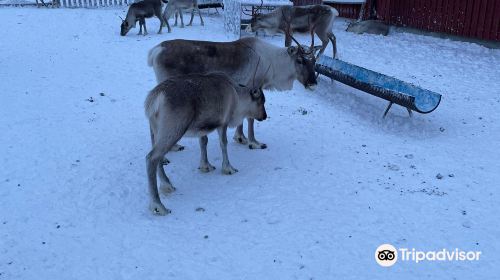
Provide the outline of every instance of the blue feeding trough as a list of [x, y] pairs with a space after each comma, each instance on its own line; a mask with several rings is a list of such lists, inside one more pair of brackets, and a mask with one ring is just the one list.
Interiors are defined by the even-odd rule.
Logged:
[[386, 116], [393, 103], [406, 107], [410, 115], [414, 111], [424, 114], [434, 111], [440, 103], [441, 99], [441, 95], [432, 91], [426, 90], [411, 84], [380, 73], [375, 72], [343, 61], [326, 56], [321, 55], [316, 63], [315, 70], [319, 73], [345, 84], [384, 99], [390, 102], [383, 116]]

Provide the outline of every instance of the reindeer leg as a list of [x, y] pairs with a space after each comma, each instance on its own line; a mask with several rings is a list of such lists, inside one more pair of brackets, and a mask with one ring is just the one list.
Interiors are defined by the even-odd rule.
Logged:
[[166, 24], [168, 31], [169, 34], [171, 32], [171, 28], [168, 21], [171, 16], [171, 9], [168, 9], [168, 6], [167, 6], [164, 11], [162, 15], [165, 25]]
[[[176, 190], [175, 189], [166, 175], [163, 166], [169, 164], [170, 162], [165, 156], [160, 163], [157, 168], [157, 173], [160, 178], [160, 189], [163, 193], [167, 194], [172, 192]], [[154, 126], [154, 122], [150, 122], [150, 135], [151, 139], [152, 147], [154, 147], [155, 143], [154, 131], [156, 131], [156, 128]]]
[[198, 169], [202, 172], [205, 173], [215, 170], [215, 167], [210, 164], [208, 160], [207, 153], [207, 148], [208, 138], [206, 135], [199, 138], [200, 150], [201, 152], [200, 165]]
[[148, 33], [146, 27], [146, 23], [145, 19], [142, 19], [144, 28], [144, 36], [148, 35]]
[[161, 34], [162, 33], [162, 29], [164, 25], [163, 19], [161, 15], [161, 11], [156, 11], [155, 14], [158, 18], [160, 21], [160, 28], [158, 32], [158, 34]]
[[237, 128], [233, 137], [234, 140], [238, 143], [246, 145], [248, 142], [247, 138], [246, 137], [243, 132], [243, 124], [240, 124]]
[[192, 24], [194, 16], [194, 7], [191, 11], [191, 15], [190, 22], [186, 25], [188, 26], [192, 26]]
[[249, 118], [247, 119], [248, 123], [248, 137], [249, 145], [248, 145], [250, 149], [266, 149], [267, 147], [267, 145], [259, 142], [255, 139], [254, 130], [254, 120], [253, 118]]
[[289, 35], [291, 34], [286, 33], [285, 36], [285, 47], [287, 47], [287, 48], [291, 46], [292, 40], [291, 36]]
[[168, 22], [168, 21], [167, 19], [166, 21], [164, 17], [164, 22], [165, 22], [168, 30], [168, 33], [171, 33], [171, 28]]
[[142, 22], [139, 20], [140, 29], [138, 34], [136, 35], [142, 35]]
[[176, 189], [171, 183], [164, 170], [163, 164], [159, 164], [157, 168], [157, 172], [158, 176], [160, 179], [160, 190], [163, 194], [167, 195], [175, 191]]
[[204, 26], [204, 22], [202, 17], [200, 9], [197, 7], [196, 9], [198, 12], [200, 18], [201, 26]]
[[169, 146], [174, 144], [176, 142], [170, 141], [165, 141], [168, 139], [160, 139], [159, 143], [155, 145], [148, 155], [146, 157], [146, 165], [148, 178], [148, 182], [150, 198], [150, 204], [149, 208], [154, 214], [159, 215], [165, 215], [171, 212], [162, 204], [159, 196], [157, 184], [157, 172], [159, 173], [160, 164], [165, 154], [168, 152]]
[[184, 28], [183, 15], [183, 11], [181, 10], [179, 10], [179, 14], [181, 22], [181, 28]]
[[177, 22], [179, 14], [178, 10], [176, 10], [175, 15], [175, 21], [173, 26], [177, 26]]
[[[150, 134], [152, 147], [154, 147], [155, 141], [154, 132], [156, 129], [155, 127], [154, 129], [152, 122], [150, 125]], [[161, 164], [163, 165], [167, 165], [171, 162], [165, 157], [162, 162]]]
[[331, 34], [328, 34], [328, 38], [329, 38], [332, 44], [333, 52], [333, 58], [338, 58], [337, 53], [336, 37], [335, 36], [333, 33], [329, 33]]
[[227, 149], [227, 125], [225, 125], [219, 128], [218, 129], [220, 147], [222, 151], [223, 158], [222, 169], [223, 174], [230, 175], [235, 173], [239, 171], [238, 170], [231, 166], [231, 165], [228, 158]]

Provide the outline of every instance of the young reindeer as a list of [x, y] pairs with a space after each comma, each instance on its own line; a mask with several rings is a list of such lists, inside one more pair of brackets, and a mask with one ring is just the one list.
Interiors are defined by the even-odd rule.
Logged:
[[169, 193], [175, 190], [165, 173], [162, 162], [166, 153], [184, 136], [199, 137], [201, 156], [199, 168], [201, 172], [210, 172], [216, 168], [208, 162], [207, 151], [208, 133], [216, 129], [219, 135], [219, 140], [223, 158], [222, 169], [223, 174], [233, 174], [238, 171], [229, 162], [227, 151], [227, 126], [232, 127], [240, 124], [244, 118], [252, 117], [260, 121], [267, 119], [267, 115], [264, 107], [265, 99], [260, 83], [252, 88], [236, 85], [226, 74], [219, 72], [213, 72], [206, 74], [191, 74], [169, 78], [157, 86], [149, 93], [145, 102], [145, 111], [149, 120], [152, 144], [152, 149], [146, 157], [147, 172], [149, 185], [150, 201], [150, 210], [156, 215], [165, 215], [170, 212], [162, 203], [159, 197], [157, 183], [157, 174], [160, 179], [160, 189], [165, 193]]
[[204, 22], [200, 11], [198, 7], [198, 0], [169, 0], [164, 10], [163, 15], [164, 21], [166, 21], [169, 32], [171, 32], [170, 26], [168, 25], [168, 21], [175, 11], [175, 21], [174, 26], [178, 25], [177, 24], [177, 15], [180, 15], [181, 24], [181, 28], [184, 28], [183, 15], [183, 9], [191, 9], [191, 18], [189, 24], [186, 26], [191, 26], [193, 21], [195, 9], [198, 12], [202, 26], [204, 26]]
[[[142, 35], [142, 29], [144, 26], [144, 36], [148, 34], [146, 27], [145, 18], [149, 18], [155, 16], [160, 20], [160, 28], [157, 34], [161, 34], [162, 29], [164, 22], [163, 18], [161, 14], [161, 9], [162, 5], [161, 0], [145, 0], [131, 4], [128, 10], [125, 20], [122, 19], [121, 29], [120, 36], [125, 36], [130, 30], [132, 28], [136, 26], [136, 22], [139, 21], [140, 29], [138, 35]], [[168, 28], [170, 31], [170, 27], [168, 26], [168, 22], [166, 22]]]

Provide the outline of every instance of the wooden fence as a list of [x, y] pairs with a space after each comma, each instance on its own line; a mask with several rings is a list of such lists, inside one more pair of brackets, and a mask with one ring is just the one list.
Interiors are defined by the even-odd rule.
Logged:
[[133, 0], [59, 0], [59, 4], [61, 7], [76, 8], [81, 8], [79, 7], [86, 8], [103, 7], [129, 5], [134, 2]]
[[[55, 0], [53, 5], [56, 6], [71, 8], [92, 8], [103, 7], [118, 6], [129, 5], [139, 0]], [[218, 5], [222, 5], [222, 0], [198, 0], [198, 5], [199, 3], [200, 8], [209, 7], [215, 7]]]

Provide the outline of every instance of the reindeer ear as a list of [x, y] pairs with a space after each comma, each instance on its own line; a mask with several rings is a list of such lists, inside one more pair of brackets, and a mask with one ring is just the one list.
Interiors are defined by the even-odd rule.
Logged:
[[298, 48], [294, 46], [289, 46], [291, 47], [288, 47], [287, 51], [289, 55], [296, 55], [298, 52]]

